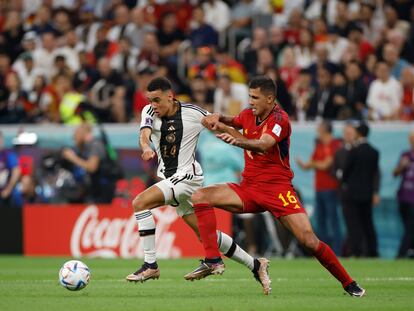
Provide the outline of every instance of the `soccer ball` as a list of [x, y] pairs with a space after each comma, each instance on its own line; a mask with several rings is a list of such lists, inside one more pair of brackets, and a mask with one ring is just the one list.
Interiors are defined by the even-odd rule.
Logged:
[[82, 262], [77, 260], [70, 260], [63, 264], [63, 265], [59, 272], [59, 280], [62, 286], [69, 290], [74, 291], [80, 290], [84, 288], [89, 283], [90, 277], [90, 271], [88, 267]]

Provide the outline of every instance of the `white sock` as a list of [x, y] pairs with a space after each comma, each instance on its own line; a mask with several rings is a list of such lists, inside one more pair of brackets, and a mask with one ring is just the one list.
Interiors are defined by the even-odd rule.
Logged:
[[254, 258], [245, 251], [238, 245], [234, 241], [230, 236], [224, 233], [217, 229], [218, 245], [221, 253], [235, 261], [246, 266], [251, 270], [255, 269], [254, 268]]
[[145, 262], [150, 264], [156, 262], [155, 236], [155, 223], [154, 218], [150, 210], [145, 210], [138, 212], [134, 213], [136, 219], [138, 224], [138, 228], [140, 237], [143, 243], [144, 257]]

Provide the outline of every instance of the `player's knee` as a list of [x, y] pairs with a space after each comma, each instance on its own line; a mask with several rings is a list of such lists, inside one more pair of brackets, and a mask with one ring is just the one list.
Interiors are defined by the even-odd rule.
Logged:
[[135, 212], [137, 212], [142, 211], [148, 209], [147, 204], [145, 202], [144, 198], [142, 196], [138, 195], [132, 202], [132, 205]]
[[308, 250], [311, 252], [313, 252], [317, 249], [319, 241], [314, 232], [310, 230], [306, 230], [301, 234], [299, 238], [299, 242]]
[[208, 197], [206, 195], [205, 191], [201, 190], [198, 190], [192, 194], [191, 199], [193, 204], [208, 203], [209, 203]]

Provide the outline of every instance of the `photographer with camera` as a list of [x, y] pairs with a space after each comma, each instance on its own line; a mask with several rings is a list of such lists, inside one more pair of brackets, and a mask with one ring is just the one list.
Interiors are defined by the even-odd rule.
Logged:
[[62, 158], [73, 164], [72, 172], [75, 176], [84, 174], [86, 186], [85, 201], [92, 203], [111, 203], [114, 196], [116, 179], [112, 170], [116, 168], [111, 166], [112, 160], [110, 159], [104, 143], [99, 139], [93, 138], [93, 129], [91, 125], [87, 123], [83, 123], [76, 128], [74, 135], [75, 148], [64, 148], [62, 151]]

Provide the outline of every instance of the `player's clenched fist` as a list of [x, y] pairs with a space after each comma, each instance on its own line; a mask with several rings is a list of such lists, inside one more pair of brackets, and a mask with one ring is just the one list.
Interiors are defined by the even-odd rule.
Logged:
[[154, 159], [155, 153], [152, 149], [146, 149], [144, 150], [143, 151], [143, 152], [141, 156], [144, 161], [148, 161], [152, 159], [153, 157]]
[[214, 113], [204, 117], [202, 120], [202, 125], [208, 129], [211, 130], [215, 130], [217, 129], [217, 125], [219, 122], [219, 115], [218, 113]]

